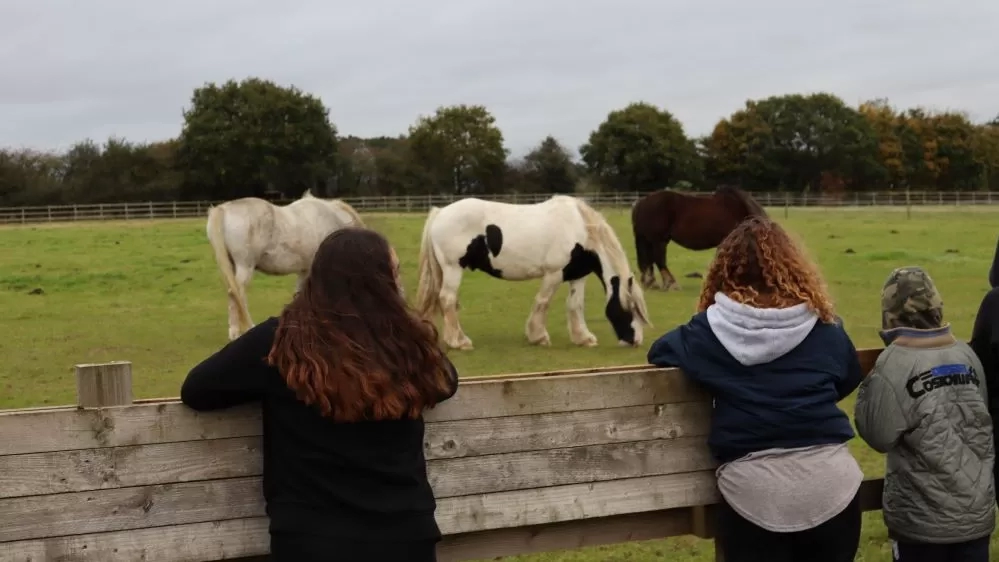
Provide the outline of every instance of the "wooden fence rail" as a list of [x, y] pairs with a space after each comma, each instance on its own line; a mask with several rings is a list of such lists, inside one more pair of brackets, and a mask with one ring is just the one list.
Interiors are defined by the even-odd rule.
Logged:
[[[718, 500], [712, 460], [706, 445], [711, 408], [709, 399], [677, 370], [641, 365], [463, 379], [455, 398], [428, 412], [425, 445], [429, 477], [438, 502], [437, 519], [445, 537], [438, 549], [441, 562], [462, 561], [690, 534], [711, 538], [711, 510]], [[261, 413], [258, 407], [239, 407], [217, 412], [193, 412], [175, 399], [132, 400], [130, 363], [77, 366], [78, 406], [0, 410], [0, 562], [92, 561], [201, 562], [224, 560], [266, 560], [270, 540], [261, 492]], [[862, 495], [864, 510], [880, 510], [880, 479], [865, 482]], [[858, 352], [867, 373], [880, 350]]]
[[[204, 217], [211, 206], [219, 201], [141, 202], [15, 207], [0, 207], [0, 224], [19, 224], [74, 221], [134, 220], [191, 218]], [[857, 192], [838, 195], [799, 194], [782, 192], [755, 192], [754, 197], [766, 207], [909, 207], [978, 206], [999, 204], [999, 192], [922, 192]], [[442, 206], [464, 197], [457, 195], [412, 195], [408, 196], [368, 196], [343, 198], [360, 212], [426, 212], [430, 206]], [[589, 201], [599, 207], [628, 208], [644, 194], [637, 192], [600, 192], [583, 194]], [[551, 197], [552, 193], [505, 193], [501, 194], [475, 194], [479, 198], [516, 203], [536, 203]], [[291, 201], [274, 201], [282, 205]]]

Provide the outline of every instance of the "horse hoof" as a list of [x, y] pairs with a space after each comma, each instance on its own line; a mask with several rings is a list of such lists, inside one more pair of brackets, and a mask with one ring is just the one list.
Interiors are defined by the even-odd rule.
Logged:
[[533, 344], [544, 347], [549, 347], [551, 344], [550, 337], [547, 333], [544, 336], [538, 339], [530, 342]]

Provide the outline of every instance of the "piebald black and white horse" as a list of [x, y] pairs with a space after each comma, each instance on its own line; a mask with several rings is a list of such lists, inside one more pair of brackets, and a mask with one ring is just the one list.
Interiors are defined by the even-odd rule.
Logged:
[[465, 198], [442, 208], [432, 207], [425, 222], [420, 249], [417, 309], [427, 319], [439, 313], [443, 315], [443, 339], [450, 348], [472, 349], [472, 342], [461, 328], [458, 317], [458, 290], [464, 270], [481, 270], [495, 278], [511, 281], [541, 279], [541, 285], [526, 323], [525, 331], [529, 343], [548, 346], [551, 342], [546, 327], [548, 304], [562, 282], [570, 285], [567, 306], [569, 333], [574, 344], [594, 347], [598, 340], [587, 328], [584, 317], [584, 282], [589, 273], [595, 273], [605, 288], [605, 313], [621, 345], [640, 346], [643, 338], [643, 325], [651, 327], [642, 290], [631, 274], [627, 257], [617, 236], [603, 216], [580, 198], [566, 195], [557, 195], [538, 204], [513, 204]]

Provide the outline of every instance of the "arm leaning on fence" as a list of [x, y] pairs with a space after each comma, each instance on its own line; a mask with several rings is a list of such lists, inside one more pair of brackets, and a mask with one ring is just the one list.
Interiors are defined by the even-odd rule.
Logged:
[[180, 398], [184, 404], [196, 410], [211, 410], [225, 408], [262, 399], [266, 391], [268, 377], [274, 376], [271, 370], [264, 360], [273, 342], [276, 319], [272, 318], [254, 327], [193, 368], [182, 385]]

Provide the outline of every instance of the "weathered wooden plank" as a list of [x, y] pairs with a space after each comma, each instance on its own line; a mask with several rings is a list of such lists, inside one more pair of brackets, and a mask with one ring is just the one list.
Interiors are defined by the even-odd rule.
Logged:
[[262, 470], [261, 436], [118, 447], [0, 456], [0, 473], [3, 483], [0, 489], [0, 498], [4, 498], [95, 490], [260, 475]]
[[[43, 562], [61, 560], [80, 562], [200, 562], [256, 556], [265, 557], [269, 552], [268, 519], [259, 517], [95, 534], [78, 535], [5, 543], [0, 543], [0, 560], [7, 562]], [[607, 517], [553, 524], [445, 536], [438, 548], [438, 562], [457, 562], [511, 555], [575, 548], [682, 535], [689, 532], [688, 510], [679, 509]]]
[[[0, 542], [17, 541], [56, 536], [96, 533], [264, 516], [260, 477], [251, 477], [27, 497], [0, 499]], [[587, 483], [439, 499], [437, 517], [443, 533], [447, 534], [538, 524], [697, 505], [715, 500], [716, 494], [713, 472], [707, 471]]]
[[[0, 414], [0, 455], [191, 440], [259, 435], [261, 431], [259, 407], [249, 405], [222, 411], [196, 413], [178, 402], [124, 406], [109, 408], [47, 411], [19, 414], [15, 411]], [[514, 381], [475, 381], [462, 384], [455, 398], [426, 413], [427, 422], [486, 418], [695, 401], [703, 401], [704, 397], [676, 370], [655, 369], [636, 372], [622, 372], [522, 379]]]
[[675, 509], [633, 514], [629, 514], [541, 525], [445, 536], [437, 548], [438, 562], [455, 562], [492, 559], [497, 557], [575, 549], [617, 543], [657, 539], [690, 534], [689, 509]]
[[[215, 412], [195, 413], [176, 401], [146, 401], [129, 406], [98, 409], [50, 408], [0, 411], [0, 455], [183, 441], [204, 438], [246, 437], [260, 434], [260, 412], [258, 407], [251, 405]], [[461, 383], [458, 396], [427, 413], [426, 420], [440, 422], [532, 414], [565, 412], [659, 404], [703, 401], [707, 398], [686, 381], [682, 374], [674, 370], [643, 367], [634, 370], [485, 380], [467, 379]], [[869, 371], [881, 349], [871, 349], [858, 352], [865, 372]]]
[[707, 401], [649, 405], [578, 411], [428, 423], [426, 427], [425, 454], [428, 459], [450, 458], [619, 442], [684, 437], [705, 436], [709, 434], [711, 406]]
[[[251, 437], [19, 455], [0, 457], [0, 472], [4, 480], [0, 498], [9, 498], [253, 476], [263, 473], [260, 437]], [[622, 442], [432, 460], [428, 461], [428, 476], [438, 498], [556, 485], [711, 469], [715, 466], [701, 437], [680, 438]]]
[[480, 381], [470, 380], [460, 387], [455, 397], [428, 412], [425, 417], [427, 421], [446, 421], [488, 418], [519, 415], [575, 411], [631, 406], [702, 401], [707, 400], [707, 396], [676, 369], [644, 369], [637, 371], [621, 371], [609, 373], [570, 375], [551, 377], [520, 378], [513, 380]]
[[260, 477], [232, 479], [134, 487], [29, 497], [11, 498], [0, 500], [0, 542], [34, 539], [49, 536], [96, 533], [149, 527], [264, 516]]
[[443, 498], [581, 483], [709, 470], [716, 466], [703, 439], [698, 437], [608, 444], [440, 460], [428, 462], [428, 476], [437, 498]]
[[134, 405], [107, 408], [37, 411], [20, 414], [16, 410], [0, 413], [0, 455], [17, 454], [195, 440], [257, 436], [261, 435], [261, 411], [258, 405], [249, 405], [212, 412], [195, 412], [178, 402], [169, 403]]
[[449, 534], [554, 523], [565, 521], [694, 506], [717, 501], [718, 497], [713, 470], [570, 485], [461, 497], [445, 498], [438, 501], [437, 517], [443, 533]]
[[[75, 562], [131, 562], [138, 559], [147, 562], [198, 562], [266, 555], [270, 549], [266, 517], [249, 518], [93, 534], [56, 537], [0, 544], [0, 560], [7, 562], [44, 562], [50, 560], [71, 560]], [[438, 548], [439, 562], [455, 562], [583, 547], [684, 535], [692, 532], [691, 509], [679, 508], [569, 521], [558, 523], [504, 528], [495, 530], [445, 535]], [[882, 479], [864, 481], [861, 491], [861, 504], [865, 511], [880, 510]]]
[[0, 559], [4, 562], [144, 562], [204, 562], [267, 554], [269, 550], [268, 518], [264, 517], [249, 518], [93, 534], [65, 536], [4, 543], [0, 543]]

